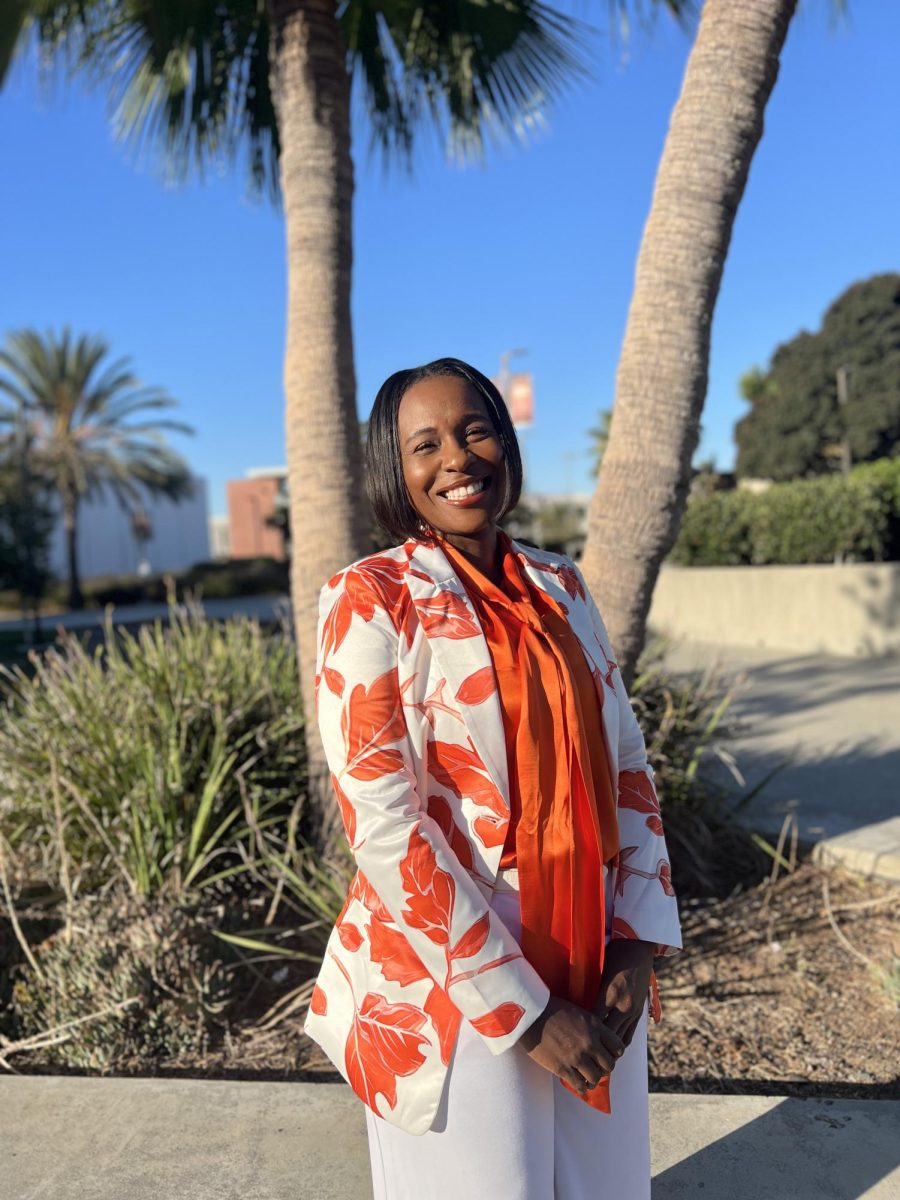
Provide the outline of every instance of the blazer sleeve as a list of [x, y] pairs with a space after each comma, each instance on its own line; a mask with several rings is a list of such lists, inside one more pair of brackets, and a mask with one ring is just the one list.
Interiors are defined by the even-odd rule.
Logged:
[[[653, 771], [647, 759], [645, 741], [618, 668], [614, 667], [611, 674], [619, 715], [617, 806], [620, 848], [615, 864], [616, 873], [613, 906], [613, 937], [633, 938], [655, 944], [655, 956], [672, 956], [682, 949], [681, 927]], [[614, 655], [605, 625], [579, 567], [572, 562], [576, 576], [583, 588], [597, 638], [608, 660], [613, 663]]]
[[335, 576], [320, 592], [316, 678], [316, 711], [325, 753], [352, 853], [358, 866], [425, 969], [495, 1054], [511, 1047], [546, 1007], [550, 991], [449, 845], [445, 835], [421, 801], [399, 679], [399, 633], [391, 617], [389, 603], [376, 580], [356, 565]]

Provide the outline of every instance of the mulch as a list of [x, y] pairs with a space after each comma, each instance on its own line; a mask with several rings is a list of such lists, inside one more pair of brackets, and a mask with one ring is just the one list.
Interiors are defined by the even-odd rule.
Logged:
[[684, 952], [665, 961], [659, 975], [663, 1019], [649, 1033], [651, 1088], [660, 1091], [880, 1098], [900, 1096], [900, 886], [859, 878], [840, 868], [825, 869], [806, 860], [788, 874], [720, 900], [692, 900], [682, 906]]
[[[823, 869], [805, 860], [788, 873], [754, 886], [741, 888], [725, 899], [688, 899], [681, 904], [685, 952], [657, 963], [663, 1020], [650, 1028], [650, 1084], [653, 1091], [877, 1098], [900, 1098], [900, 886], [862, 879], [839, 868]], [[121, 1063], [115, 1074], [270, 1080], [337, 1080], [341, 1077], [301, 1028], [311, 981], [293, 977], [293, 1001], [280, 989], [281, 998], [263, 1022], [258, 1007], [254, 1020], [228, 1029], [217, 1046], [200, 1055], [150, 1063]], [[65, 1073], [48, 1053], [16, 1057], [16, 1069], [25, 1073]]]

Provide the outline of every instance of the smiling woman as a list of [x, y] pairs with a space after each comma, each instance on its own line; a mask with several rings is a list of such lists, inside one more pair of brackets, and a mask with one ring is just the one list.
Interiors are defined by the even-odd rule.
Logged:
[[509, 413], [491, 381], [463, 361], [447, 358], [391, 376], [378, 392], [369, 423], [366, 485], [377, 521], [402, 543], [355, 561], [327, 581], [321, 590], [315, 689], [317, 718], [348, 840], [358, 869], [329, 941], [304, 1025], [365, 1103], [375, 1200], [449, 1200], [473, 1189], [509, 1200], [574, 1200], [602, 1189], [620, 1200], [648, 1200], [650, 1183], [646, 1040], [648, 1012], [660, 1019], [652, 959], [678, 952], [680, 930], [659, 808], [643, 742], [599, 614], [574, 561], [513, 540], [497, 522], [519, 502], [523, 468]]
[[463, 553], [472, 558], [492, 578], [497, 579], [496, 522], [517, 505], [522, 487], [521, 457], [509, 413], [499, 392], [486, 376], [457, 358], [443, 358], [418, 368], [396, 372], [381, 387], [371, 413], [366, 451], [366, 482], [375, 517], [390, 535], [403, 539], [426, 532], [443, 531]]

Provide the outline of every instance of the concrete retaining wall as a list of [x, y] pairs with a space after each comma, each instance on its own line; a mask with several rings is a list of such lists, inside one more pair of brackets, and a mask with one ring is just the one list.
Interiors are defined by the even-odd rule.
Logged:
[[872, 656], [900, 652], [900, 563], [870, 564], [694, 568], [664, 566], [658, 580], [649, 619], [651, 628], [679, 639], [733, 645], [787, 648], [798, 654], [824, 653], [849, 656]]

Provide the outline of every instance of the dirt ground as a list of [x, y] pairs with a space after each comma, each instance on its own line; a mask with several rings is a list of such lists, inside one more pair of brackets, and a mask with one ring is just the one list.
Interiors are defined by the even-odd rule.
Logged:
[[688, 901], [681, 911], [685, 952], [666, 961], [659, 975], [663, 1019], [650, 1034], [651, 1086], [654, 1090], [836, 1096], [866, 1098], [900, 1097], [900, 886], [859, 879], [841, 869], [824, 870], [807, 861], [792, 872], [723, 900]]
[[[663, 1021], [650, 1029], [650, 1088], [658, 1091], [880, 1098], [900, 1096], [900, 886], [860, 879], [840, 869], [823, 870], [806, 861], [792, 872], [718, 900], [688, 900], [681, 905], [685, 952], [661, 962], [659, 973]], [[269, 999], [281, 994], [265, 1020], [228, 1030], [216, 1049], [166, 1062], [118, 1064], [115, 1074], [267, 1079], [338, 1079], [333, 1067], [301, 1029], [311, 983], [293, 976], [288, 995], [281, 984]], [[16, 1057], [16, 1069], [28, 1073], [64, 1072], [48, 1051]]]
[[[807, 861], [793, 871], [721, 900], [687, 900], [682, 913], [685, 952], [663, 962], [659, 976], [663, 1020], [649, 1032], [651, 1088], [656, 1091], [822, 1095], [865, 1098], [900, 1097], [900, 886], [861, 879], [839, 868], [824, 870]], [[237, 1034], [206, 1069], [213, 1074], [254, 1074], [261, 1070], [269, 1077], [337, 1077], [317, 1046], [304, 1036], [299, 1012], [262, 1034], [249, 1030]]]

